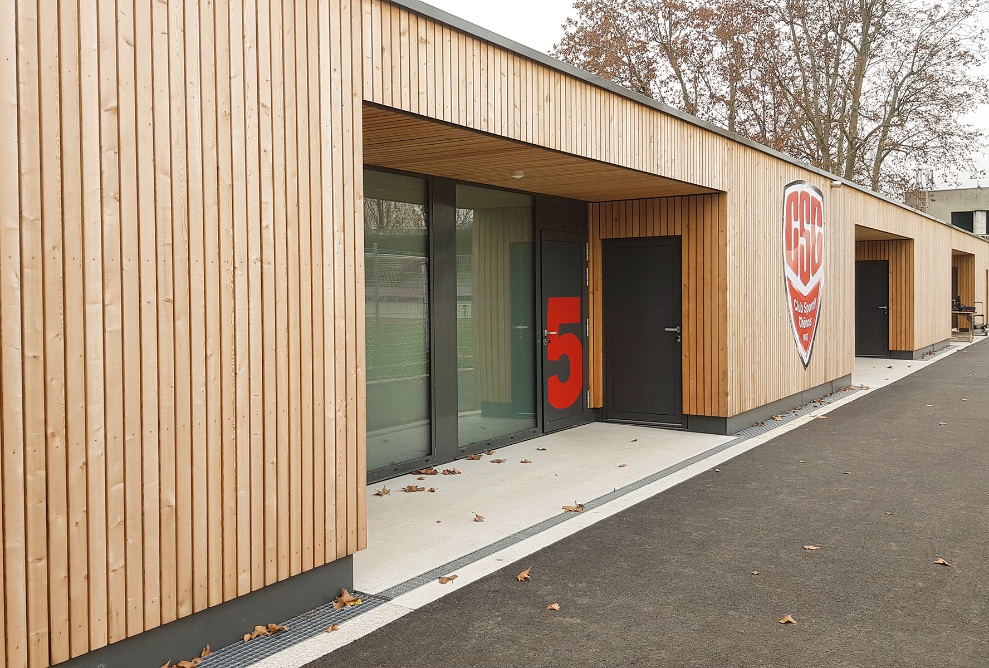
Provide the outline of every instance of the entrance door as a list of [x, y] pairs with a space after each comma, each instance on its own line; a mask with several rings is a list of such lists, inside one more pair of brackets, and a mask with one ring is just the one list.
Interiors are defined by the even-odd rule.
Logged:
[[856, 299], [855, 352], [856, 356], [889, 357], [889, 260], [856, 261]]
[[603, 274], [603, 339], [604, 345], [605, 419], [675, 426], [682, 426], [681, 237], [668, 237], [603, 240], [602, 244]]
[[586, 283], [586, 242], [582, 235], [545, 230], [541, 234], [542, 349], [543, 428], [546, 433], [590, 421], [586, 400], [586, 347], [585, 326], [586, 312], [584, 295]]

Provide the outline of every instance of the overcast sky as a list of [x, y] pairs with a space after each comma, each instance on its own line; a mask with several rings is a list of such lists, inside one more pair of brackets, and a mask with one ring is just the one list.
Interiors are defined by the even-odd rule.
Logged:
[[[574, 13], [572, 0], [500, 0], [496, 3], [482, 0], [428, 0], [429, 4], [543, 53], [547, 53], [563, 34], [562, 25], [568, 16]], [[989, 129], [989, 105], [983, 105], [977, 110], [973, 110], [970, 121]], [[989, 148], [981, 156], [981, 165], [989, 174]], [[968, 180], [962, 183], [962, 187], [973, 187], [977, 185], [975, 181]], [[982, 186], [989, 185], [989, 176], [981, 181]], [[939, 181], [936, 187], [951, 187]], [[982, 69], [989, 75], [989, 64]]]

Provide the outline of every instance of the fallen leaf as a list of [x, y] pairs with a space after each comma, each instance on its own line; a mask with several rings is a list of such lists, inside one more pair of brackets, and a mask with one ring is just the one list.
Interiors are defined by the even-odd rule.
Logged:
[[419, 481], [425, 480], [425, 477], [423, 476], [419, 476], [421, 477], [417, 477], [417, 480], [421, 480]]
[[757, 422], [752, 426], [759, 427], [764, 426], [764, 422]]
[[803, 549], [811, 551], [820, 550], [821, 548], [817, 546], [808, 544], [803, 546]]
[[485, 518], [479, 514], [475, 514], [474, 519], [475, 522], [484, 522]]
[[804, 460], [799, 460], [799, 463], [806, 463], [806, 461]]
[[422, 469], [418, 469], [411, 471], [411, 474], [416, 475], [437, 475], [439, 474], [438, 470], [433, 467], [429, 467]]
[[884, 515], [891, 516], [894, 514], [891, 512], [884, 512]]
[[389, 495], [392, 491], [386, 487], [381, 487], [383, 488], [374, 493], [377, 496], [382, 496]]
[[938, 565], [951, 566], [949, 562], [942, 558], [938, 557], [933, 563]]
[[428, 489], [428, 492], [433, 493], [434, 493], [436, 492], [436, 488], [432, 487]]
[[171, 666], [171, 661], [169, 660], [162, 666], [160, 667], [163, 668], [170, 668]]
[[485, 452], [486, 455], [490, 455], [489, 456], [494, 454], [494, 450], [489, 450]]
[[327, 633], [331, 633], [340, 630], [340, 626], [336, 624], [331, 624], [326, 630]]
[[814, 416], [818, 419], [829, 419], [829, 416], [825, 415], [816, 415], [818, 416]]
[[481, 455], [479, 454], [474, 454], [466, 456], [466, 459], [475, 461], [481, 459]]
[[520, 582], [531, 580], [530, 573], [533, 567], [529, 567], [517, 575], [517, 580]]
[[446, 584], [458, 578], [458, 575], [454, 574], [449, 576], [443, 576], [439, 578], [439, 584]]
[[796, 620], [794, 619], [792, 615], [788, 614], [782, 618], [777, 621], [781, 624], [797, 624]]
[[947, 424], [946, 422], [942, 421], [938, 422], [939, 426], [946, 426]]
[[772, 419], [775, 421], [781, 421], [783, 420], [783, 416], [781, 415], [774, 415]]
[[531, 464], [532, 462], [532, 461], [528, 459], [524, 459], [519, 463], [526, 464]]
[[850, 471], [846, 471], [842, 473], [845, 475], [850, 475], [851, 473]]
[[251, 639], [251, 634], [245, 634], [243, 637], [243, 642], [246, 643]]
[[539, 451], [546, 451], [547, 449], [548, 448], [537, 447], [536, 450]]
[[716, 473], [720, 473], [720, 469], [719, 468], [715, 468], [714, 471]]
[[203, 650], [200, 656], [200, 658], [204, 658], [210, 655], [212, 652], [209, 644], [207, 644]]
[[280, 631], [286, 631], [289, 629], [284, 626], [276, 624], [267, 624], [267, 630], [269, 635], [272, 635]]
[[410, 485], [402, 489], [408, 493], [422, 492], [426, 490], [426, 488], [420, 486]]
[[760, 575], [760, 572], [758, 571], [752, 571], [750, 574], [755, 576]]
[[573, 505], [566, 505], [561, 508], [567, 512], [571, 512], [582, 513], [584, 510], [584, 504], [577, 504]]
[[627, 465], [626, 463], [622, 463], [617, 465], [619, 466], [617, 467], [622, 468], [627, 467]]
[[193, 660], [187, 660], [181, 661], [175, 664], [175, 668], [195, 668], [201, 661], [201, 659], [197, 658]]
[[333, 607], [338, 610], [343, 608], [361, 599], [359, 599], [351, 595], [347, 589], [342, 589], [340, 595], [333, 601]]
[[458, 475], [462, 473], [458, 470], [459, 469], [454, 468], [452, 469], [444, 469], [442, 472], [443, 475]]
[[547, 605], [547, 610], [558, 611], [560, 610], [560, 605], [557, 603], [551, 603]]
[[500, 464], [502, 463], [505, 463], [506, 460], [504, 459], [493, 459], [488, 461], [491, 463]]
[[631, 439], [630, 442], [637, 442], [638, 439]]

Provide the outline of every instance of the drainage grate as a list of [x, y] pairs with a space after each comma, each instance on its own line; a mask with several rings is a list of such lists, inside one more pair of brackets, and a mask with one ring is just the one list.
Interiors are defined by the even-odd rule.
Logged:
[[[374, 595], [353, 593], [364, 599], [362, 605], [335, 611], [331, 603], [284, 622], [288, 630], [272, 636], [263, 636], [246, 643], [236, 643], [215, 652], [200, 664], [205, 668], [246, 668], [274, 654], [325, 632], [328, 626], [344, 622], [428, 583], [555, 526], [579, 516], [573, 513], [562, 513], [510, 535], [455, 560], [412, 578]], [[673, 474], [749, 439], [769, 432], [796, 419], [861, 390], [860, 386], [852, 386], [841, 390], [804, 406], [787, 411], [764, 423], [754, 425], [737, 433], [734, 439], [696, 455], [584, 504], [585, 510], [594, 509]]]
[[200, 663], [201, 668], [246, 668], [283, 650], [324, 633], [331, 624], [341, 624], [363, 613], [373, 609], [385, 602], [381, 597], [357, 592], [352, 593], [364, 601], [361, 605], [335, 610], [332, 602], [281, 623], [289, 629], [271, 636], [261, 636], [246, 643], [238, 642], [214, 652]]

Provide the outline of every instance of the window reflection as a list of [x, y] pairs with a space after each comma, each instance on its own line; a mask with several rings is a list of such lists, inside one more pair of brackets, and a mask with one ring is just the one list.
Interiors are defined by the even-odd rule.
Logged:
[[457, 333], [459, 433], [459, 447], [491, 440], [535, 427], [535, 347], [533, 271], [533, 201], [530, 196], [480, 187], [457, 186]]
[[430, 455], [428, 254], [426, 180], [415, 177], [365, 170], [364, 232], [365, 236], [365, 300], [367, 403], [367, 468], [373, 470]]

